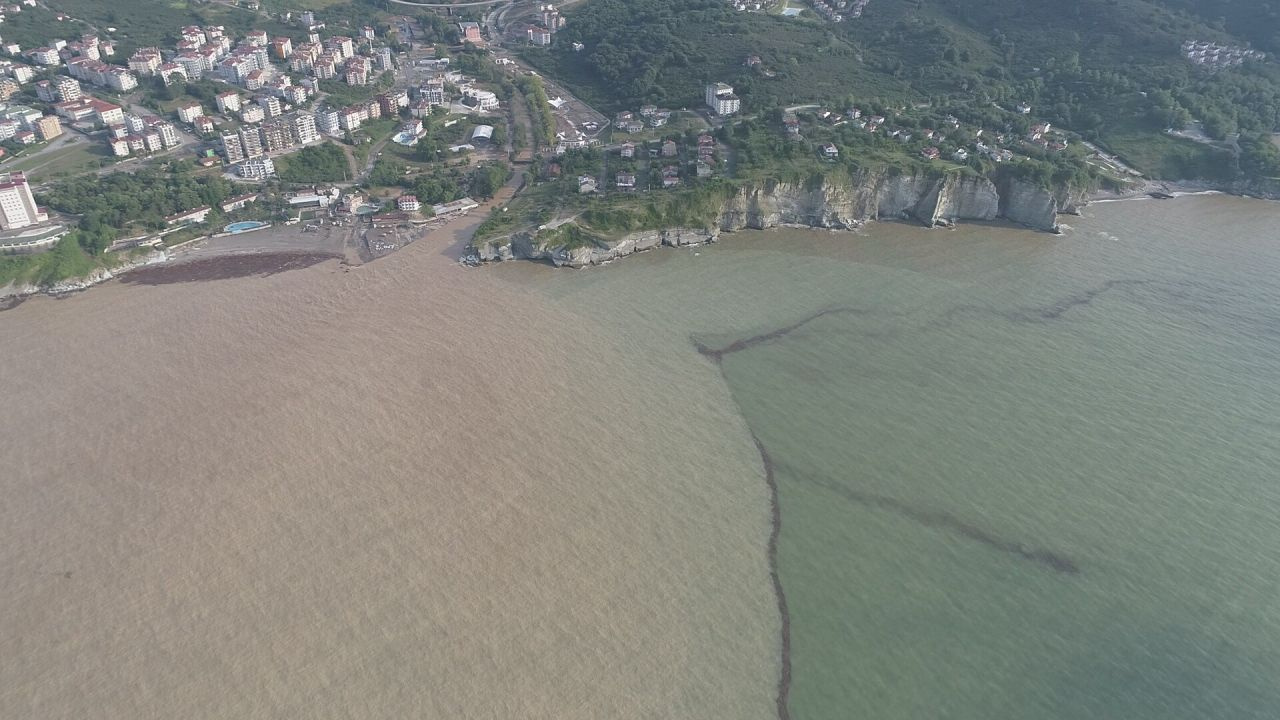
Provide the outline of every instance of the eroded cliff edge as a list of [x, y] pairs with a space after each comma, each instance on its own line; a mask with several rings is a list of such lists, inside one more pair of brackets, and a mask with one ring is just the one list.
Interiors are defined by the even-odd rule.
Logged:
[[580, 267], [606, 262], [635, 252], [662, 246], [694, 245], [714, 241], [721, 232], [791, 226], [850, 230], [877, 219], [912, 219], [931, 227], [965, 221], [990, 221], [1002, 219], [1042, 231], [1058, 232], [1057, 216], [1061, 213], [1075, 213], [1084, 202], [1084, 193], [1062, 188], [1053, 191], [1011, 176], [994, 179], [966, 173], [900, 173], [883, 171], [861, 173], [851, 177], [820, 176], [805, 182], [767, 181], [739, 185], [725, 190], [722, 200], [711, 207], [702, 227], [675, 226], [639, 230], [612, 237], [593, 235], [588, 227], [567, 242], [564, 233], [530, 229], [472, 242], [475, 257], [484, 262], [520, 259], [548, 261], [558, 266]]

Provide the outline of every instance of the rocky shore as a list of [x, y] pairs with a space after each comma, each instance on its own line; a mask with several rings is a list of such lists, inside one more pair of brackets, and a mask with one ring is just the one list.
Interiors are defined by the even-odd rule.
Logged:
[[531, 230], [472, 243], [473, 255], [483, 263], [516, 259], [548, 261], [557, 266], [581, 267], [607, 262], [636, 252], [663, 246], [677, 247], [715, 242], [722, 232], [790, 226], [850, 230], [878, 219], [910, 219], [929, 227], [948, 226], [960, 221], [992, 221], [1001, 219], [1041, 231], [1058, 233], [1058, 214], [1077, 214], [1088, 198], [1065, 188], [1054, 191], [1011, 177], [996, 179], [961, 174], [895, 173], [884, 171], [866, 173], [848, 180], [825, 178], [819, 183], [802, 184], [772, 181], [741, 188], [725, 199], [705, 227], [676, 227], [638, 231], [588, 245], [569, 245]]
[[13, 307], [24, 298], [35, 295], [44, 294], [55, 296], [81, 291], [139, 268], [166, 262], [173, 256], [166, 250], [154, 250], [145, 254], [128, 260], [121, 264], [111, 268], [101, 267], [95, 269], [85, 276], [65, 279], [46, 285], [30, 283], [10, 283], [0, 288], [0, 300], [5, 302], [5, 307]]

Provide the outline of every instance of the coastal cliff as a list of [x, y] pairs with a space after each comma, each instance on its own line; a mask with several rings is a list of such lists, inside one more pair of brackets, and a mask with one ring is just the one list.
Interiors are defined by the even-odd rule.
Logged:
[[1084, 202], [1084, 195], [1062, 188], [1053, 191], [1011, 176], [995, 179], [963, 173], [901, 173], [867, 171], [851, 177], [818, 177], [802, 183], [771, 180], [729, 188], [723, 200], [708, 213], [704, 227], [676, 227], [640, 230], [610, 237], [595, 237], [587, 226], [567, 240], [566, 233], [551, 229], [527, 230], [473, 242], [472, 249], [477, 260], [485, 262], [519, 259], [548, 261], [557, 266], [584, 267], [661, 246], [695, 245], [715, 241], [721, 232], [791, 226], [848, 230], [880, 218], [916, 220], [929, 227], [950, 225], [965, 220], [989, 221], [1003, 219], [1038, 230], [1058, 233], [1057, 215], [1062, 212], [1075, 213]]
[[114, 278], [133, 269], [170, 260], [170, 254], [164, 250], [155, 250], [130, 259], [109, 268], [104, 266], [95, 268], [85, 276], [74, 277], [48, 282], [12, 282], [0, 287], [0, 300], [18, 299], [42, 293], [55, 296], [79, 291]]

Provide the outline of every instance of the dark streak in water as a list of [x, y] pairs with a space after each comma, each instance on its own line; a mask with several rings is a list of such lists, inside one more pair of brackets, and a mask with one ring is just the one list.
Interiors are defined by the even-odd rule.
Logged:
[[1119, 279], [1106, 281], [1097, 287], [1085, 290], [1048, 305], [1011, 311], [998, 311], [989, 307], [973, 305], [962, 305], [950, 309], [944, 316], [948, 320], [957, 315], [977, 313], [994, 315], [1013, 322], [1035, 323], [1048, 322], [1060, 319], [1071, 310], [1087, 306], [1101, 296], [1118, 289], [1150, 285], [1153, 281], [1138, 279]]
[[1064, 574], [1079, 574], [1080, 568], [1073, 560], [1055, 551], [1033, 547], [1006, 539], [945, 511], [931, 510], [916, 507], [887, 496], [863, 492], [824, 477], [803, 474], [788, 466], [787, 475], [835, 493], [845, 499], [862, 506], [894, 513], [928, 527], [947, 531], [997, 550], [1040, 564]]
[[722, 361], [724, 356], [781, 338], [805, 326], [814, 321], [829, 315], [838, 314], [866, 314], [867, 311], [849, 307], [837, 307], [822, 310], [790, 325], [765, 333], [736, 341], [722, 349], [713, 349], [695, 339], [694, 342], [698, 352], [710, 358], [718, 364]]
[[778, 544], [781, 528], [781, 515], [778, 487], [772, 459], [767, 450], [757, 436], [752, 431], [752, 438], [760, 455], [771, 497], [772, 527], [768, 544], [768, 563], [781, 621], [781, 670], [776, 700], [779, 720], [789, 720], [788, 698], [791, 679], [791, 647], [790, 620], [785, 593], [780, 578], [777, 556]]
[[[850, 501], [866, 507], [892, 512], [926, 527], [942, 530], [1065, 574], [1078, 574], [1081, 568], [1069, 557], [1048, 549], [1033, 547], [1007, 539], [945, 511], [920, 508], [890, 497], [856, 490], [824, 478], [805, 477], [797, 472], [792, 475], [829, 490]], [[789, 720], [788, 700], [792, 674], [790, 619], [785, 593], [779, 574], [777, 554], [781, 527], [781, 513], [775, 461], [753, 430], [752, 438], [760, 456], [771, 498], [772, 526], [767, 550], [769, 567], [781, 621], [781, 669], [776, 701], [779, 720]], [[1087, 305], [1101, 295], [1117, 287], [1147, 284], [1141, 280], [1113, 280], [1093, 289], [1039, 309], [1006, 314], [976, 306], [955, 307], [947, 316], [968, 312], [985, 312], [1000, 315], [1013, 322], [1045, 322], [1059, 319], [1070, 310]], [[736, 341], [722, 348], [713, 348], [694, 338], [693, 342], [698, 352], [715, 362], [722, 372], [725, 356], [780, 339], [823, 317], [839, 314], [864, 315], [871, 311], [849, 307], [835, 307], [821, 310], [783, 327]]]

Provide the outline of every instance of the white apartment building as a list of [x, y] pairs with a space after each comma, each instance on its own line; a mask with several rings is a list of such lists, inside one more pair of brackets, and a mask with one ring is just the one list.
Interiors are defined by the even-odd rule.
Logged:
[[314, 116], [306, 113], [300, 113], [294, 117], [293, 124], [294, 134], [298, 143], [303, 145], [317, 141], [320, 137], [317, 131], [316, 121]]
[[260, 157], [248, 160], [240, 164], [238, 168], [239, 175], [243, 178], [257, 180], [264, 179], [274, 174], [275, 170], [273, 162], [270, 157]]
[[215, 101], [219, 112], [224, 114], [234, 112], [238, 112], [241, 108], [241, 100], [238, 94], [234, 92], [225, 92], [216, 96]]
[[0, 230], [18, 229], [45, 221], [49, 218], [46, 213], [42, 213], [36, 204], [24, 174], [20, 172], [0, 174]]
[[715, 83], [706, 85], [706, 103], [717, 115], [725, 116], [737, 113], [741, 107], [741, 101], [734, 93], [733, 87], [724, 83]]

